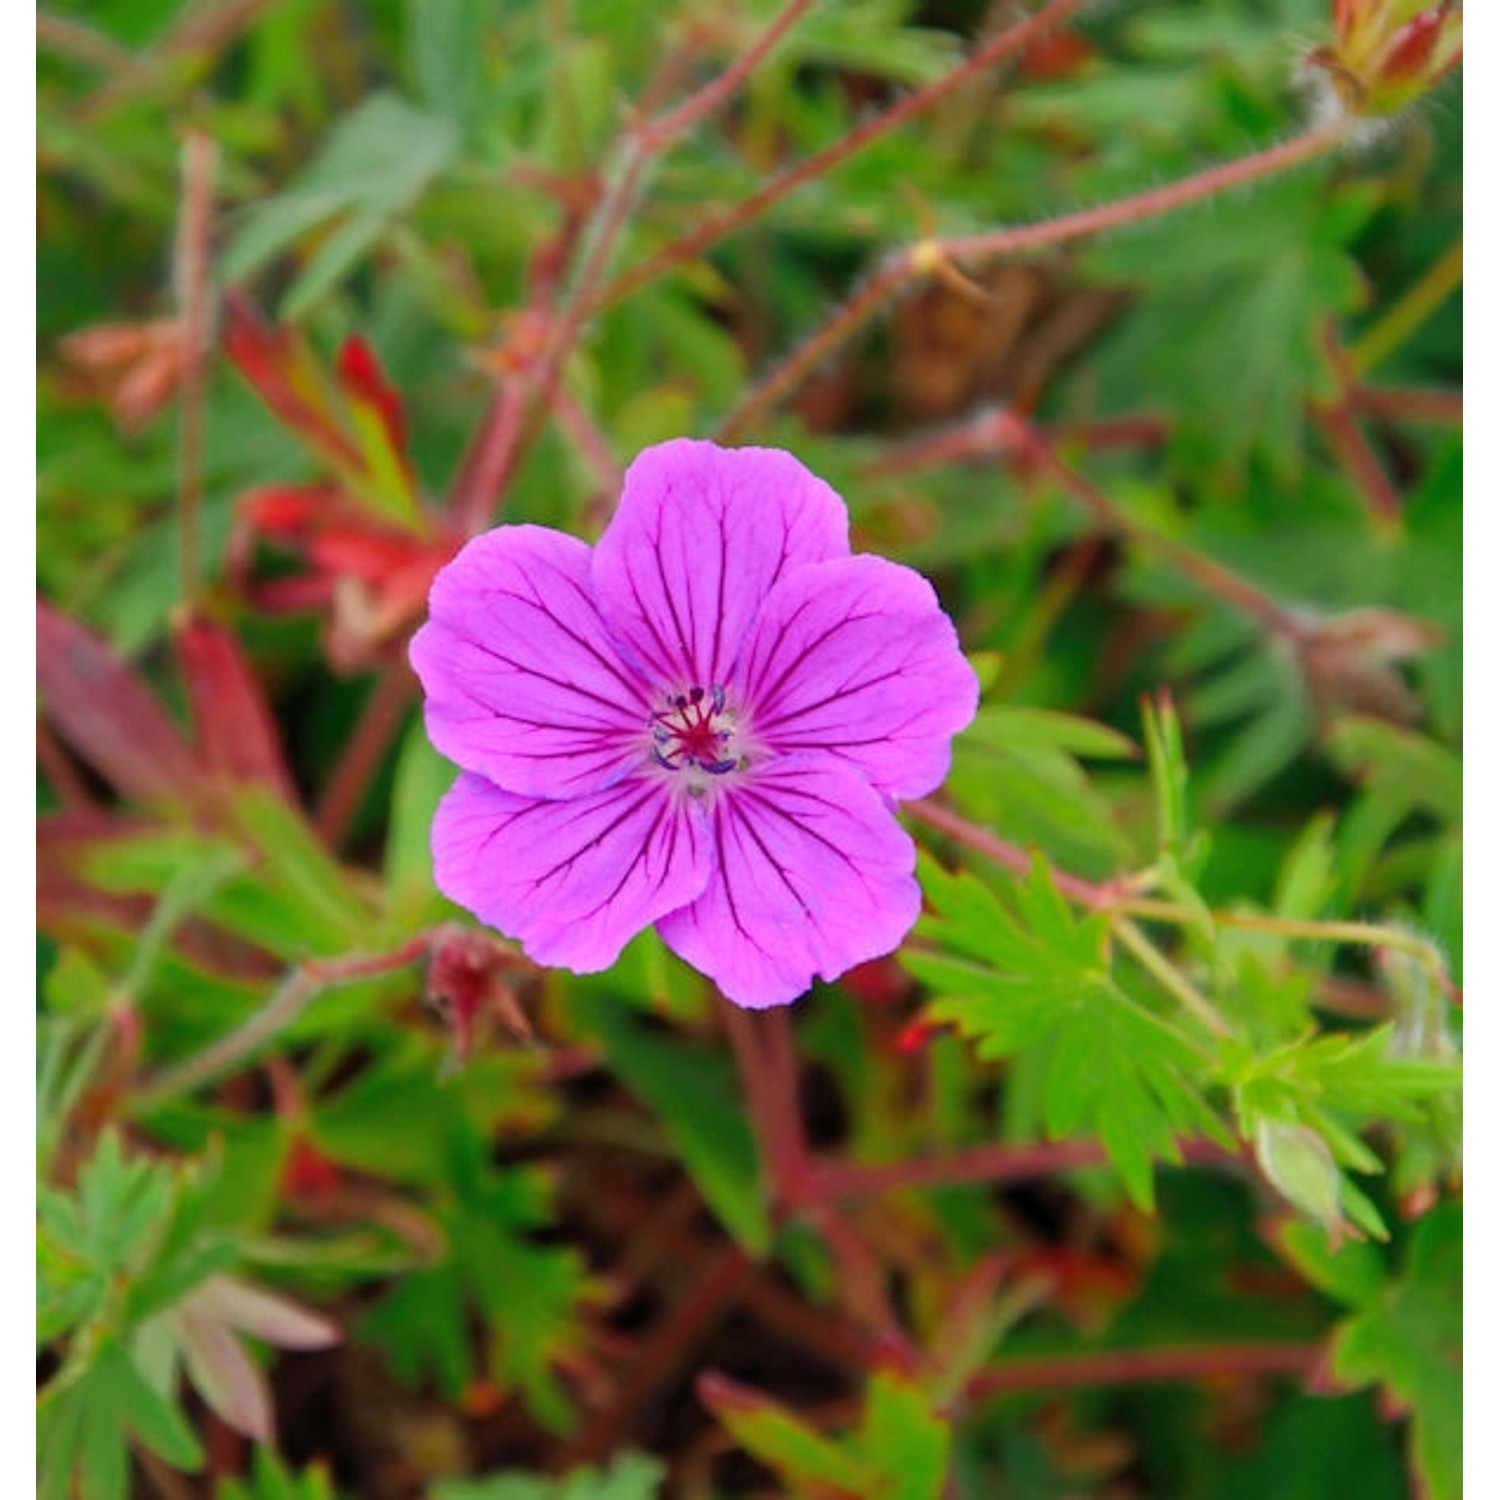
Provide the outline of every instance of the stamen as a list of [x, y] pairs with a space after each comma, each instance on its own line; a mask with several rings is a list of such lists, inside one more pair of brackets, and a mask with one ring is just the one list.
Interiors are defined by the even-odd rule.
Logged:
[[744, 757], [734, 754], [735, 717], [728, 711], [725, 689], [718, 683], [706, 688], [696, 684], [686, 692], [668, 696], [666, 708], [653, 714], [651, 721], [651, 760], [661, 768], [675, 772], [693, 770], [719, 777], [742, 767]]

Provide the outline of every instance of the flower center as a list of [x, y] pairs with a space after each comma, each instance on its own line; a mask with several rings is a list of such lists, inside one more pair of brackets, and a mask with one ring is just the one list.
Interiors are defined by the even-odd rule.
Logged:
[[669, 697], [666, 708], [653, 715], [650, 722], [653, 760], [667, 770], [677, 772], [695, 769], [716, 776], [735, 770], [740, 763], [734, 752], [735, 716], [727, 709], [724, 689], [716, 684], [706, 690], [696, 685], [687, 692]]

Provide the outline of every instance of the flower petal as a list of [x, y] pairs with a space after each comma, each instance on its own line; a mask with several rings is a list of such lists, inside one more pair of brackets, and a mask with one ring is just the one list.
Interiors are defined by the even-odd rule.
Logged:
[[435, 580], [430, 597], [430, 619], [412, 640], [410, 657], [426, 692], [426, 728], [436, 748], [455, 763], [522, 794], [557, 797], [592, 790], [615, 779], [643, 758], [649, 699], [645, 686], [620, 656], [592, 596], [588, 547], [574, 537], [536, 526], [504, 526], [472, 539]]
[[562, 801], [524, 797], [499, 789], [481, 777], [464, 772], [438, 807], [432, 832], [435, 879], [444, 894], [521, 944], [532, 960], [582, 973], [607, 969], [630, 938], [669, 911], [691, 902], [703, 891], [712, 870], [706, 823], [698, 806], [661, 778], [633, 777], [586, 795]]
[[874, 556], [860, 555], [801, 568], [789, 574], [764, 603], [744, 659], [736, 666], [734, 688], [756, 739], [778, 754], [825, 751], [843, 758], [891, 798], [914, 798], [935, 789], [948, 774], [951, 737], [973, 720], [978, 700], [977, 678], [960, 650], [956, 633], [927, 580], [913, 570]]
[[708, 815], [717, 869], [704, 894], [693, 905], [660, 919], [658, 934], [682, 958], [715, 980], [729, 1000], [752, 1009], [791, 1002], [808, 989], [815, 974], [830, 981], [858, 963], [894, 951], [914, 923], [921, 907], [913, 844], [880, 797], [858, 774], [826, 759], [798, 756], [775, 760], [713, 799]]
[[847, 511], [837, 494], [786, 452], [759, 448], [724, 449], [708, 442], [680, 439], [644, 450], [629, 467], [619, 508], [595, 549], [593, 572], [597, 595], [606, 620], [663, 692], [723, 683], [763, 599], [780, 578], [798, 565], [848, 555]]

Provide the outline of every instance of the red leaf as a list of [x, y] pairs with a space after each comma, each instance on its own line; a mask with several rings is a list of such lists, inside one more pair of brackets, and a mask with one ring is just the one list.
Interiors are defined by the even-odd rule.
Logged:
[[317, 371], [292, 331], [268, 325], [244, 295], [231, 291], [225, 295], [221, 340], [224, 353], [275, 415], [288, 427], [335, 464], [360, 472], [364, 468], [360, 455], [336, 423], [329, 410], [313, 399], [308, 387]]
[[44, 711], [61, 738], [120, 791], [140, 801], [181, 805], [200, 800], [207, 790], [204, 776], [182, 736], [134, 668], [120, 658], [103, 640], [40, 599], [37, 606], [38, 683]]
[[176, 630], [176, 649], [196, 731], [199, 758], [206, 771], [268, 786], [294, 806], [297, 796], [266, 700], [235, 638], [213, 622], [201, 618], [184, 620]]
[[339, 353], [338, 372], [340, 382], [347, 396], [375, 410], [380, 417], [393, 451], [401, 455], [405, 448], [405, 423], [402, 403], [399, 394], [388, 382], [369, 344], [355, 333], [346, 338]]

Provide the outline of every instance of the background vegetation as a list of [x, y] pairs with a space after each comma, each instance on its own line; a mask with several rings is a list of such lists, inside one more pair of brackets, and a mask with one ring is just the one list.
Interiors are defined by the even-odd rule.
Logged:
[[[43, 1496], [639, 1500], [649, 1496], [1381, 1497], [1459, 1494], [1460, 436], [1458, 6], [1389, 0], [1204, 0], [1134, 4], [550, 0], [55, 0], [40, 12], [38, 1418]], [[539, 972], [434, 892], [426, 828], [451, 772], [423, 738], [405, 652], [433, 572], [473, 530], [527, 520], [597, 536], [633, 452], [680, 433], [787, 446], [848, 498], [858, 541], [933, 576], [986, 686], [943, 795], [909, 808], [930, 908], [906, 948], [775, 1014], [734, 1012], [646, 933], [605, 976]]]

